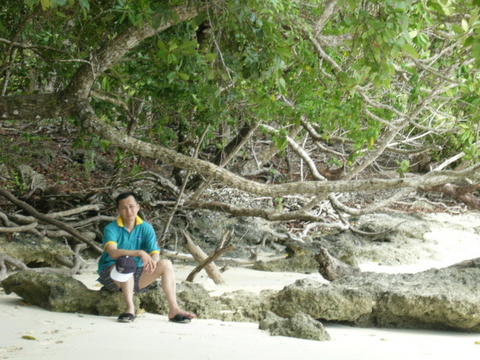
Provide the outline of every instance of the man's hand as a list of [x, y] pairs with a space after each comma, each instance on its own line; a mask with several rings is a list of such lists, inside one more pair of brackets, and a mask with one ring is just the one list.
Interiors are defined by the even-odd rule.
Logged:
[[140, 255], [139, 255], [142, 260], [144, 264], [144, 270], [148, 273], [153, 273], [155, 270], [157, 265], [157, 261], [150, 255], [144, 251], [142, 250], [140, 250]]

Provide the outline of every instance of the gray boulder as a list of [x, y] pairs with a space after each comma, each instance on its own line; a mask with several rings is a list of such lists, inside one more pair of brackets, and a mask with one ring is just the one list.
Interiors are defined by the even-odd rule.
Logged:
[[23, 262], [28, 266], [53, 266], [57, 267], [63, 264], [57, 259], [62, 258], [70, 259], [73, 254], [72, 250], [65, 244], [46, 237], [42, 238], [26, 233], [15, 233], [10, 240], [0, 234], [0, 253], [2, 253], [13, 257]]
[[[29, 303], [52, 311], [65, 312], [71, 312], [109, 316], [116, 315], [125, 310], [125, 304], [121, 292], [114, 293], [107, 291], [100, 291], [88, 289], [83, 283], [71, 277], [55, 273], [25, 270], [16, 273], [3, 280], [1, 284], [7, 294], [14, 292]], [[178, 301], [181, 306], [194, 312], [201, 317], [215, 316], [218, 312], [218, 305], [199, 284], [183, 284], [178, 285], [177, 294]], [[139, 294], [135, 298], [136, 308], [143, 308], [150, 312], [164, 314], [168, 312], [167, 302], [163, 291], [156, 282], [148, 291]]]
[[267, 312], [264, 319], [259, 324], [260, 329], [269, 331], [272, 336], [285, 336], [322, 341], [331, 339], [329, 335], [323, 326], [322, 323], [303, 313], [297, 313], [290, 318], [283, 318], [271, 312]]
[[1, 282], [1, 284], [7, 294], [14, 292], [21, 297], [27, 302], [52, 311], [69, 312], [104, 315], [115, 315], [125, 308], [121, 293], [112, 293], [104, 291], [97, 291], [88, 289], [83, 283], [69, 276], [55, 273], [36, 272], [29, 270], [24, 270], [10, 276]]
[[363, 273], [342, 278], [334, 281], [327, 285], [308, 280], [299, 280], [271, 297], [271, 310], [283, 317], [290, 317], [301, 311], [316, 319], [347, 322], [354, 325], [367, 326], [443, 329], [469, 331], [480, 331], [480, 259], [475, 259], [457, 265], [441, 269], [435, 269], [413, 274], [397, 274]]
[[[107, 291], [90, 290], [81, 282], [69, 276], [51, 272], [39, 272], [31, 270], [24, 270], [11, 275], [0, 283], [7, 294], [15, 293], [29, 303], [52, 311], [81, 313], [110, 316], [124, 311], [125, 305], [121, 292], [114, 293]], [[217, 297], [212, 297], [201, 285], [188, 282], [177, 283], [177, 300], [181, 307], [193, 312], [200, 318], [213, 318], [231, 321], [257, 321], [261, 319], [261, 315], [268, 309], [268, 300], [271, 293], [267, 291], [260, 295], [241, 291], [227, 294]], [[148, 291], [140, 293], [135, 296], [136, 307], [152, 313], [163, 314], [168, 313], [168, 303], [159, 282], [150, 285]]]

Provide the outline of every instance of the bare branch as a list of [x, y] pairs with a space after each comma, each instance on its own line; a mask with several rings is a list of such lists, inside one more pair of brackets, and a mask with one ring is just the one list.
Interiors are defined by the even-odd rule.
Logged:
[[337, 9], [337, 6], [338, 0], [329, 0], [325, 5], [324, 11], [318, 20], [315, 26], [315, 37], [318, 37], [319, 35], [323, 30], [327, 23], [333, 15]]
[[148, 21], [139, 27], [131, 27], [119, 35], [109, 42], [102, 48], [92, 54], [90, 60], [91, 64], [86, 64], [82, 65], [73, 77], [65, 91], [68, 97], [80, 98], [87, 99], [93, 84], [97, 77], [117, 63], [121, 61], [128, 52], [140, 44], [142, 41], [179, 23], [193, 18], [198, 15], [198, 8], [190, 6], [179, 6], [173, 9], [176, 15], [171, 17], [167, 20], [165, 20], [157, 27], [153, 27]]
[[85, 103], [78, 106], [78, 112], [85, 125], [92, 131], [110, 141], [115, 145], [130, 150], [147, 157], [162, 159], [166, 163], [188, 170], [194, 171], [206, 176], [210, 176], [226, 185], [251, 193], [266, 196], [276, 197], [295, 194], [314, 195], [327, 194], [331, 192], [350, 192], [366, 190], [380, 190], [409, 187], [418, 188], [422, 186], [433, 186], [458, 181], [463, 177], [476, 173], [480, 168], [480, 163], [458, 172], [445, 171], [441, 172], [433, 172], [422, 176], [393, 179], [371, 179], [350, 181], [342, 180], [329, 182], [311, 181], [280, 184], [265, 184], [249, 180], [201, 159], [194, 159], [164, 147], [139, 140], [124, 133], [114, 128], [98, 118], [89, 104]]
[[[288, 136], [287, 137], [288, 143], [299, 157], [304, 160], [307, 164], [311, 172], [315, 179], [320, 180], [326, 180], [326, 178], [320, 174], [314, 162], [311, 158], [299, 144], [297, 144], [295, 140]], [[261, 127], [271, 132], [278, 133], [278, 130], [268, 125], [262, 124]]]
[[316, 36], [316, 37], [321, 44], [325, 46], [335, 47], [339, 47], [345, 43], [345, 41], [353, 40], [353, 36], [352, 34], [332, 35], [324, 35], [320, 34]]
[[34, 222], [27, 225], [10, 227], [0, 227], [0, 233], [10, 233], [23, 232], [32, 230], [36, 228], [38, 224], [37, 222]]
[[324, 216], [311, 214], [302, 210], [287, 212], [281, 212], [267, 209], [251, 208], [241, 208], [225, 203], [216, 201], [208, 202], [202, 202], [197, 201], [193, 202], [187, 202], [184, 204], [186, 207], [207, 209], [212, 211], [225, 212], [237, 216], [243, 216], [258, 217], [266, 219], [270, 221], [283, 221], [296, 220], [318, 222], [324, 222]]
[[314, 46], [321, 58], [322, 58], [326, 61], [331, 64], [334, 69], [338, 72], [342, 72], [342, 69], [338, 63], [331, 57], [326, 53], [321, 45], [318, 40], [313, 37], [313, 35], [309, 35], [312, 42]]
[[457, 154], [444, 161], [439, 165], [434, 168], [435, 171], [438, 171], [442, 170], [449, 165], [454, 162], [460, 159], [466, 155], [464, 152], [461, 152]]
[[191, 237], [188, 232], [182, 229], [182, 232], [186, 240], [186, 246], [189, 251], [195, 259], [199, 264], [205, 264], [201, 267], [197, 266], [195, 270], [190, 273], [187, 278], [187, 281], [193, 281], [194, 278], [199, 271], [204, 268], [210, 278], [217, 284], [221, 284], [225, 283], [220, 271], [214, 263], [213, 260], [208, 263], [204, 262], [209, 258], [203, 251], [199, 246], [194, 243]]
[[31, 214], [35, 217], [40, 220], [54, 225], [66, 231], [72, 235], [78, 240], [87, 244], [99, 253], [103, 253], [103, 249], [89, 239], [85, 238], [83, 235], [73, 228], [47, 215], [41, 213], [36, 210], [28, 204], [14, 197], [11, 193], [4, 189], [0, 189], [0, 194], [16, 205], [22, 208]]
[[[223, 238], [220, 244], [214, 252], [214, 253], [209, 256], [201, 263], [195, 267], [187, 277], [186, 281], [192, 282], [197, 273], [217, 259], [223, 254], [234, 249], [234, 246], [230, 243], [232, 235], [232, 231], [228, 231], [228, 232], [224, 234]], [[216, 283], [221, 280], [222, 279], [217, 279]]]

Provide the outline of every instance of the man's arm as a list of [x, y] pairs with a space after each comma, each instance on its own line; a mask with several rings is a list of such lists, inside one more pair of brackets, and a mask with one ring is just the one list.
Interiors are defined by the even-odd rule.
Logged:
[[148, 272], [153, 272], [159, 259], [158, 254], [149, 255], [148, 253], [143, 250], [132, 250], [118, 249], [116, 243], [109, 243], [105, 246], [105, 250], [113, 259], [117, 259], [122, 256], [131, 256], [135, 257], [137, 256], [141, 258], [144, 264], [144, 269]]

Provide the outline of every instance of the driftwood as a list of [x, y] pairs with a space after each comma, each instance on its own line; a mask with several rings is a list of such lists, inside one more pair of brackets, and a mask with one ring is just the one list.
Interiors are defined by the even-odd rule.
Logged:
[[[223, 264], [227, 264], [231, 265], [248, 267], [254, 265], [259, 261], [256, 259], [247, 259], [228, 257], [223, 257], [217, 260]], [[164, 249], [162, 249], [162, 255], [163, 255], [169, 258], [174, 259], [186, 261], [195, 261], [195, 258], [190, 254]], [[277, 256], [273, 256], [262, 260], [263, 263], [275, 261], [285, 259], [287, 255], [279, 255]]]
[[[197, 273], [201, 271], [205, 267], [210, 264], [221, 256], [222, 254], [231, 250], [235, 247], [230, 244], [232, 233], [231, 231], [225, 233], [220, 244], [219, 245], [212, 255], [211, 255], [198, 265], [192, 271], [187, 277], [186, 281], [192, 282]], [[220, 283], [224, 283], [223, 279], [219, 278], [223, 281]], [[214, 278], [213, 280], [218, 284], [218, 283]]]
[[33, 222], [27, 225], [15, 226], [4, 227], [0, 227], [0, 233], [10, 233], [23, 232], [30, 231], [36, 228], [38, 224], [37, 222]]
[[[222, 276], [220, 271], [213, 261], [218, 258], [222, 254], [220, 254], [214, 258], [208, 256], [199, 246], [195, 244], [190, 236], [186, 230], [181, 230], [186, 240], [186, 246], [189, 251], [193, 257], [199, 264], [188, 276], [187, 281], [192, 281], [198, 272], [199, 272], [204, 268], [210, 278], [217, 284], [224, 284], [225, 282]], [[221, 252], [224, 253], [225, 251]]]
[[[319, 265], [319, 273], [327, 280], [332, 281], [348, 276], [361, 274], [361, 270], [357, 267], [347, 264], [338, 259], [334, 257], [329, 253], [327, 249], [321, 248], [319, 253], [314, 256], [315, 259]], [[466, 260], [453, 264], [445, 268], [462, 269], [477, 266], [480, 261], [479, 257], [474, 259]]]
[[23, 262], [15, 258], [5, 254], [0, 254], [0, 281], [6, 278], [8, 274], [8, 271], [7, 264], [16, 268], [16, 269], [23, 270], [27, 270], [28, 268]]
[[347, 264], [338, 259], [334, 258], [325, 248], [321, 248], [319, 253], [315, 255], [315, 259], [319, 265], [319, 271], [322, 276], [327, 280], [332, 281], [345, 276], [360, 273], [359, 269], [353, 266]]
[[102, 248], [91, 240], [86, 237], [74, 228], [48, 215], [39, 212], [31, 206], [23, 201], [18, 199], [8, 191], [0, 188], [0, 194], [16, 205], [20, 207], [26, 211], [39, 220], [54, 225], [72, 235], [75, 239], [88, 245], [100, 254], [103, 253]]
[[480, 210], [480, 198], [474, 194], [480, 189], [480, 184], [476, 184], [464, 185], [462, 186], [454, 184], [446, 184], [428, 188], [424, 190], [430, 191], [439, 192], [456, 200], [464, 203], [468, 206], [473, 209]]

